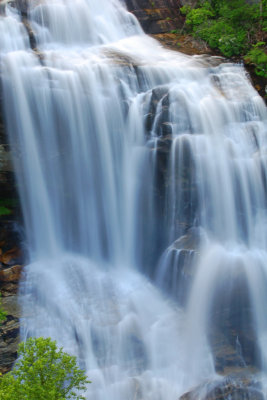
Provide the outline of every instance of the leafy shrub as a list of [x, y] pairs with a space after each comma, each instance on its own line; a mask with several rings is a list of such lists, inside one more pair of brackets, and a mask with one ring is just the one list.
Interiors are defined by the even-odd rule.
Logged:
[[187, 15], [186, 24], [190, 26], [195, 31], [198, 29], [196, 28], [200, 26], [204, 23], [208, 21], [208, 19], [213, 18], [215, 15], [214, 11], [208, 1], [205, 1], [202, 5], [202, 7], [194, 9], [189, 6], [184, 6], [180, 9], [182, 13]]
[[258, 3], [249, 3], [245, 0], [202, 0], [197, 2], [196, 7], [185, 6], [180, 9], [186, 16], [186, 26], [195, 38], [200, 38], [207, 42], [210, 47], [217, 49], [226, 57], [239, 56], [244, 56], [248, 53], [245, 59], [249, 62], [255, 64], [257, 75], [266, 76], [266, 53], [262, 45], [258, 46], [259, 38], [266, 38], [267, 24], [266, 20], [267, 14], [267, 0], [262, 0]]
[[55, 342], [48, 338], [30, 338], [24, 343], [20, 343], [18, 352], [19, 357], [12, 371], [0, 378], [0, 399], [3, 400], [65, 400], [69, 399], [78, 400], [85, 399], [78, 392], [86, 390], [86, 384], [89, 383], [85, 374], [77, 365], [76, 358], [66, 353], [60, 348], [58, 349]]
[[250, 50], [245, 58], [248, 62], [255, 64], [256, 67], [255, 67], [257, 75], [267, 78], [267, 55], [265, 51], [264, 50], [265, 43], [263, 42], [258, 42], [257, 44], [253, 45], [251, 50]]

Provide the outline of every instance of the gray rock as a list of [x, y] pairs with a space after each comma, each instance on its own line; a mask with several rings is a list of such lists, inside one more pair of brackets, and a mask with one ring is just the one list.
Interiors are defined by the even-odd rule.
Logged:
[[248, 376], [240, 376], [230, 375], [224, 378], [224, 379], [212, 382], [206, 382], [181, 396], [179, 400], [265, 400], [259, 382], [255, 382]]

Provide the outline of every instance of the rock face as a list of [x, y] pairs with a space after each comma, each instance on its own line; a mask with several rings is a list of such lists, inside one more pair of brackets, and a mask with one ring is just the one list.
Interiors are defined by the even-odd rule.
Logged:
[[145, 32], [146, 33], [152, 35], [166, 47], [192, 55], [197, 54], [209, 54], [210, 50], [203, 41], [195, 39], [186, 35], [177, 34], [177, 32], [184, 27], [185, 17], [181, 14], [180, 9], [185, 4], [191, 5], [193, 1], [179, 0], [126, 0], [127, 9], [136, 16]]
[[145, 32], [149, 34], [153, 34], [164, 33], [179, 29], [183, 26], [183, 18], [180, 13], [179, 9], [181, 5], [179, 1], [175, 0], [126, 0], [126, 4], [128, 8], [137, 18], [141, 24]]
[[5, 322], [1, 325], [0, 330], [0, 372], [4, 373], [8, 372], [11, 368], [17, 356], [17, 348], [19, 341], [19, 322], [20, 312], [18, 304], [16, 295], [12, 295], [7, 297], [3, 297], [2, 302], [3, 307], [8, 314]]
[[[0, 202], [0, 207], [4, 205], [2, 203], [5, 198], [9, 198], [14, 196], [15, 186], [15, 182], [12, 164], [10, 148], [8, 142], [5, 130], [4, 122], [3, 117], [3, 107], [1, 99], [1, 92], [0, 94], [0, 189], [1, 197]], [[0, 215], [2, 214], [0, 208]], [[0, 90], [1, 91], [1, 87]]]
[[0, 232], [0, 290], [3, 309], [7, 312], [7, 318], [0, 327], [0, 373], [8, 372], [16, 358], [17, 354], [17, 346], [19, 342], [19, 321], [20, 313], [17, 296], [18, 288], [18, 284], [21, 276], [23, 259], [24, 257], [23, 252], [19, 246], [21, 241], [21, 233], [14, 221], [8, 220], [3, 217], [0, 220], [1, 231]]
[[12, 164], [10, 147], [8, 143], [3, 116], [3, 107], [0, 94], [0, 191], [1, 195], [0, 200], [0, 288], [2, 307], [7, 313], [7, 317], [0, 327], [0, 373], [4, 373], [9, 371], [17, 356], [17, 347], [19, 340], [19, 317], [20, 313], [17, 301], [18, 284], [21, 274], [24, 256], [21, 247], [21, 243], [23, 235], [21, 228], [21, 214], [14, 173]]
[[231, 376], [231, 375], [220, 381], [210, 383], [206, 383], [196, 388], [192, 389], [192, 391], [186, 393], [180, 397], [180, 400], [245, 400], [264, 400], [263, 394], [262, 394], [260, 386], [257, 382], [253, 382], [249, 377], [243, 376]]

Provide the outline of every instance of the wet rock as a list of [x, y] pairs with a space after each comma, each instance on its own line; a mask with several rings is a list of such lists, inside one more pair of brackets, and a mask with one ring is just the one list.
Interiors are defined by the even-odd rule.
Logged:
[[17, 348], [20, 340], [19, 335], [20, 328], [19, 324], [20, 310], [18, 303], [17, 293], [16, 295], [18, 285], [14, 283], [13, 291], [13, 295], [10, 291], [6, 297], [6, 292], [1, 289], [2, 296], [2, 305], [3, 309], [7, 312], [7, 316], [5, 321], [0, 325], [0, 373], [4, 373], [8, 372], [11, 368], [17, 357]]
[[196, 254], [193, 250], [178, 250], [171, 246], [166, 252], [163, 259], [163, 263], [160, 268], [163, 268], [160, 279], [160, 283], [163, 290], [180, 304], [180, 305], [184, 306], [187, 302], [188, 296], [189, 291], [192, 284], [192, 279], [194, 275], [194, 262]]
[[22, 238], [21, 232], [13, 220], [10, 221], [1, 219], [0, 241], [0, 289], [2, 305], [3, 309], [7, 312], [7, 317], [0, 327], [0, 373], [5, 373], [10, 370], [17, 356], [17, 348], [19, 341], [19, 324], [20, 310], [17, 297], [19, 282], [22, 270], [22, 265], [17, 264], [18, 261], [23, 262], [25, 254], [20, 246]]
[[169, 122], [163, 122], [161, 125], [161, 132], [162, 136], [165, 136], [172, 135], [172, 124]]
[[168, 32], [175, 29], [182, 28], [184, 21], [184, 17], [180, 13], [179, 8], [180, 4], [179, 1], [171, 0], [126, 0], [126, 4], [128, 8], [138, 19], [142, 27], [146, 33], [154, 34]]
[[17, 319], [19, 318], [21, 314], [20, 307], [18, 303], [17, 296], [13, 295], [15, 296], [3, 297], [1, 298], [3, 308], [4, 308], [8, 315], [7, 322], [3, 325], [10, 326], [10, 324], [8, 321], [12, 320], [13, 317], [13, 319]]
[[17, 357], [17, 349], [19, 342], [19, 323], [20, 311], [19, 306], [17, 300], [17, 296], [12, 296], [8, 297], [2, 297], [2, 305], [4, 309], [7, 313], [6, 321], [0, 326], [0, 372], [5, 373], [9, 371]]
[[255, 330], [255, 320], [247, 281], [241, 268], [239, 269], [237, 265], [232, 274], [222, 277], [219, 284], [216, 288], [216, 295], [213, 300], [211, 311], [212, 326], [210, 327], [209, 338], [213, 351], [216, 368], [218, 372], [223, 372], [234, 365], [244, 368], [251, 366], [255, 368], [260, 368], [261, 359], [257, 341], [257, 336]]
[[2, 282], [2, 284], [0, 284], [0, 291], [3, 297], [6, 297], [16, 295], [18, 291], [18, 282]]
[[200, 244], [202, 236], [202, 232], [199, 228], [195, 228], [193, 227], [188, 230], [186, 234], [182, 236], [174, 242], [172, 247], [176, 249], [179, 249], [197, 251], [198, 248]]
[[165, 254], [162, 258], [162, 266], [164, 269], [161, 279], [161, 286], [175, 299], [182, 305], [186, 303], [195, 272], [195, 261], [198, 254], [198, 249], [201, 238], [201, 233], [198, 228], [192, 228], [187, 231], [187, 233], [178, 239], [166, 250]]
[[[247, 364], [244, 358], [247, 352], [246, 350], [245, 355], [241, 346], [240, 339], [233, 330], [230, 334], [226, 334], [224, 330], [213, 327], [212, 332], [209, 336], [210, 344], [212, 348], [213, 352], [214, 362], [217, 373], [224, 375], [235, 372], [241, 372], [245, 373], [246, 371], [253, 372], [257, 372], [257, 368], [253, 367], [251, 364]], [[252, 346], [254, 341], [251, 341]], [[250, 351], [254, 352], [254, 349]], [[246, 336], [245, 332], [243, 335]], [[227, 321], [224, 322], [227, 324]]]
[[31, 48], [36, 52], [40, 59], [41, 58], [42, 60], [41, 53], [38, 52], [37, 46], [37, 42], [35, 34], [29, 21], [25, 16], [22, 20], [23, 23], [27, 31]]
[[[193, 225], [196, 218], [198, 204], [197, 199], [197, 192], [195, 180], [195, 172], [194, 161], [189, 141], [185, 140], [176, 140], [177, 134], [180, 130], [178, 123], [174, 124], [171, 119], [172, 117], [169, 112], [170, 96], [168, 85], [163, 85], [155, 88], [147, 95], [145, 110], [149, 110], [145, 117], [148, 145], [151, 150], [154, 165], [153, 168], [154, 172], [153, 187], [155, 210], [157, 217], [158, 229], [157, 244], [155, 247], [158, 251], [157, 256], [161, 255], [165, 248], [171, 245], [170, 240], [181, 236]], [[183, 105], [182, 99], [178, 98], [177, 100], [180, 112], [178, 117], [182, 132], [190, 130], [186, 109]], [[170, 153], [176, 153], [175, 168], [170, 163]], [[170, 238], [168, 233], [170, 224], [174, 227], [172, 238]], [[175, 196], [176, 202], [174, 205], [172, 198], [173, 190], [178, 190]], [[175, 215], [172, 213], [175, 209]], [[154, 263], [158, 261], [155, 259]]]
[[220, 380], [213, 382], [208, 382], [195, 388], [181, 396], [179, 400], [245, 400], [265, 400], [259, 383], [253, 381], [250, 377], [244, 376], [232, 376], [230, 375], [220, 381]]
[[[3, 216], [7, 216], [6, 220], [10, 220], [9, 215], [16, 218], [19, 214], [18, 209], [18, 197], [16, 184], [13, 165], [12, 159], [12, 155], [7, 135], [4, 118], [3, 96], [2, 92], [1, 79], [0, 81], [0, 191], [1, 195], [0, 202], [0, 223], [2, 223]], [[10, 202], [14, 202], [11, 206]]]
[[4, 282], [18, 282], [20, 278], [22, 269], [22, 266], [20, 265], [14, 265], [14, 266], [7, 268], [1, 268], [0, 271], [0, 284]]
[[22, 270], [22, 266], [24, 262], [26, 256], [24, 255], [26, 254], [21, 244], [22, 236], [20, 232], [15, 230], [13, 222], [12, 224], [7, 222], [2, 225], [3, 227], [0, 233], [0, 289], [3, 296], [8, 296], [12, 294], [16, 293]]
[[[161, 101], [163, 102], [166, 97], [167, 95], [168, 97], [169, 88], [166, 86], [161, 86], [154, 88], [152, 91], [152, 93], [150, 105], [150, 110], [152, 113], [155, 112], [159, 102]], [[168, 104], [164, 103], [164, 106], [168, 106]]]
[[[20, 248], [16, 246], [12, 248], [3, 253], [2, 249], [0, 247], [0, 263], [5, 266], [12, 266], [14, 265], [22, 262], [22, 252]], [[1, 242], [0, 244], [1, 246]]]
[[[5, 198], [13, 197], [16, 191], [15, 186], [15, 179], [13, 171], [11, 152], [5, 136], [3, 132], [0, 135], [0, 182], [1, 202]], [[2, 124], [0, 130], [4, 129]], [[0, 215], [2, 214], [0, 211]]]
[[8, 372], [11, 368], [17, 357], [17, 349], [19, 342], [19, 323], [18, 319], [14, 318], [8, 317], [6, 321], [3, 324], [0, 329], [0, 373], [4, 373]]
[[28, 6], [29, 0], [14, 0], [13, 3], [14, 7], [18, 9], [23, 17], [25, 16], [26, 17], [28, 13], [28, 9], [29, 5]]
[[169, 100], [168, 96], [169, 88], [164, 86], [160, 86], [152, 90], [150, 100], [149, 107], [149, 111], [146, 116], [146, 120], [145, 124], [146, 128], [148, 134], [150, 134], [153, 128], [153, 135], [162, 136], [170, 135], [172, 132], [172, 126], [169, 120]]

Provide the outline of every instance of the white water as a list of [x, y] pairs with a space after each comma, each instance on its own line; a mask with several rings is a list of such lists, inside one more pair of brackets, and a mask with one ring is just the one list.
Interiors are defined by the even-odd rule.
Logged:
[[[266, 153], [267, 147], [266, 108], [250, 84], [241, 67], [229, 64], [213, 67], [204, 60], [164, 50], [158, 43], [143, 34], [136, 20], [116, 0], [31, 0], [29, 18], [37, 41], [38, 53], [31, 50], [26, 31], [15, 9], [7, 7], [6, 16], [0, 17], [1, 68], [7, 126], [13, 147], [31, 263], [26, 267], [21, 299], [23, 309], [22, 336], [50, 336], [71, 353], [76, 355], [93, 383], [88, 387], [87, 398], [91, 400], [175, 400], [193, 386], [217, 377], [213, 352], [209, 337], [213, 322], [213, 305], [230, 297], [241, 277], [246, 284], [260, 358], [257, 365], [266, 386], [267, 362], [267, 316]], [[179, 246], [192, 225], [199, 239], [188, 247]], [[181, 248], [188, 252], [182, 276], [177, 265], [181, 255]]]

